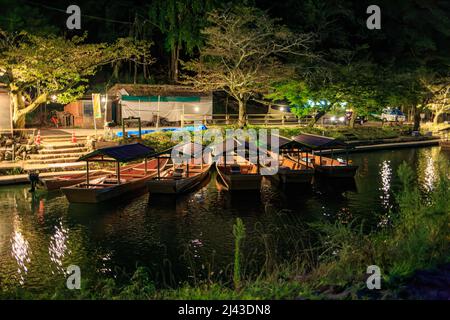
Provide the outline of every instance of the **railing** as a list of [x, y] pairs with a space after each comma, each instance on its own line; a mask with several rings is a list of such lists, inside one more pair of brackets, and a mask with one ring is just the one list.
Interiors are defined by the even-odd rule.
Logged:
[[[276, 125], [307, 125], [310, 120], [308, 119], [298, 119], [295, 115], [289, 114], [246, 114], [246, 123], [253, 125], [263, 125], [267, 126]], [[215, 114], [211, 115], [189, 114], [181, 114], [181, 126], [183, 127], [187, 124], [200, 123], [205, 125], [209, 124], [216, 125], [228, 125], [237, 124], [239, 119], [238, 114]]]

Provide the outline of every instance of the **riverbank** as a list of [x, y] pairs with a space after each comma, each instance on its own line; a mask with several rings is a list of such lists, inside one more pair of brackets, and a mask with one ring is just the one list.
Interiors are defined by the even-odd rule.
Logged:
[[[284, 222], [271, 237], [268, 233], [260, 238], [263, 243], [265, 259], [256, 265], [251, 250], [245, 250], [243, 245], [251, 235], [251, 225], [234, 218], [234, 229], [225, 228], [236, 241], [233, 246], [226, 249], [235, 252], [234, 260], [227, 268], [219, 270], [212, 261], [197, 266], [193, 260], [186, 261], [192, 273], [187, 280], [171, 285], [155, 282], [155, 274], [145, 267], [140, 267], [123, 282], [112, 276], [92, 280], [85, 271], [80, 290], [67, 290], [62, 278], [59, 287], [46, 291], [16, 287], [12, 290], [0, 289], [0, 298], [33, 299], [432, 299], [448, 299], [448, 292], [445, 288], [448, 279], [449, 251], [450, 197], [449, 180], [445, 177], [448, 162], [440, 166], [442, 170], [439, 180], [427, 195], [421, 194], [418, 185], [413, 182], [413, 170], [404, 164], [398, 170], [401, 186], [395, 194], [396, 203], [382, 224], [367, 228], [364, 220], [348, 219], [333, 221], [324, 219], [293, 226], [287, 214], [277, 213]], [[381, 273], [381, 290], [370, 290], [366, 288], [367, 266], [378, 265]], [[195, 241], [194, 254], [202, 254], [201, 245], [205, 238]], [[112, 224], [117, 213], [112, 213], [107, 220]], [[285, 256], [280, 254], [286, 247], [290, 252]], [[305, 216], [290, 216], [303, 221]], [[125, 231], [121, 226], [116, 238]], [[189, 217], [190, 225], [195, 230], [195, 225], [191, 225], [193, 217]], [[127, 257], [133, 250], [127, 249]], [[72, 220], [76, 217], [72, 211]]]

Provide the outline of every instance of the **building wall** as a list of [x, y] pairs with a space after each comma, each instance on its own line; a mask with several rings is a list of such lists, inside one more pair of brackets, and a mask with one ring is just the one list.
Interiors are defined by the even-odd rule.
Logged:
[[10, 98], [8, 93], [6, 90], [0, 89], [0, 131], [9, 130], [11, 130], [11, 111]]
[[[71, 113], [74, 117], [74, 126], [82, 128], [94, 128], [93, 115], [93, 111], [92, 100], [88, 99], [78, 100], [74, 102], [70, 103], [64, 107], [64, 111]], [[97, 128], [103, 128], [105, 119], [104, 118], [104, 111], [102, 107], [102, 118], [96, 119], [96, 124]], [[107, 110], [107, 121], [111, 121], [111, 112]], [[107, 109], [109, 110], [111, 107], [111, 103], [108, 103]]]

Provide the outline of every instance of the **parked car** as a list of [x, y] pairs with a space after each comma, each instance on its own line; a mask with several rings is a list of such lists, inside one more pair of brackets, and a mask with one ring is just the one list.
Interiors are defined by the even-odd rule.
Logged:
[[384, 109], [381, 115], [381, 120], [384, 122], [404, 122], [406, 119], [406, 117], [403, 112], [402, 113], [399, 109], [393, 108], [395, 109], [388, 108], [386, 109]]

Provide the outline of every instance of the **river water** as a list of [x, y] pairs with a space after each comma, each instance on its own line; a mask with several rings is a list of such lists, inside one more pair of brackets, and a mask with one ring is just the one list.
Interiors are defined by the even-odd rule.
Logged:
[[449, 164], [450, 154], [434, 148], [404, 149], [351, 154], [351, 160], [360, 166], [355, 180], [347, 183], [320, 181], [310, 190], [299, 188], [280, 189], [268, 181], [264, 182], [261, 193], [242, 192], [234, 194], [221, 190], [213, 171], [209, 181], [197, 191], [176, 199], [171, 197], [142, 195], [133, 199], [124, 199], [99, 206], [85, 205], [70, 205], [60, 192], [29, 194], [27, 185], [0, 187], [0, 287], [17, 288], [22, 287], [39, 291], [50, 290], [64, 279], [64, 271], [72, 264], [80, 266], [82, 274], [91, 278], [104, 277], [125, 278], [139, 266], [147, 267], [156, 283], [171, 285], [213, 272], [227, 274], [232, 263], [234, 241], [232, 230], [237, 216], [243, 219], [247, 232], [243, 247], [249, 258], [246, 267], [251, 268], [253, 262], [259, 259], [258, 253], [268, 246], [274, 247], [280, 256], [288, 255], [293, 248], [283, 240], [286, 236], [302, 239], [306, 236], [302, 231], [305, 224], [323, 219], [345, 222], [363, 219], [368, 227], [379, 228], [389, 223], [395, 203], [394, 195], [399, 186], [397, 171], [399, 165], [404, 161], [410, 164], [416, 173], [416, 180], [424, 194], [432, 190], [438, 178], [437, 160], [442, 158]]

